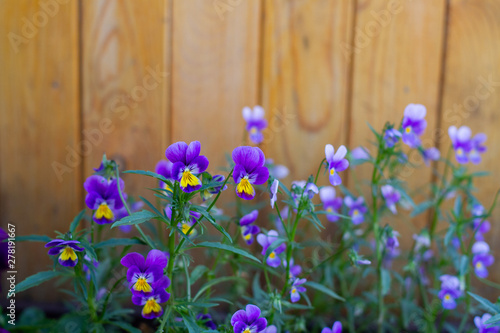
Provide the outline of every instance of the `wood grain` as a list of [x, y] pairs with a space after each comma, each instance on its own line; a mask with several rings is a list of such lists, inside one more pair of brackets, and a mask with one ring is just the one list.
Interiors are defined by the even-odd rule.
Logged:
[[349, 83], [349, 64], [351, 56], [342, 51], [341, 44], [350, 42], [353, 16], [353, 1], [307, 1], [303, 0], [289, 1], [273, 0], [264, 2], [265, 8], [262, 90], [262, 103], [268, 112], [270, 126], [264, 141], [267, 155], [278, 163], [288, 165], [292, 179], [305, 179], [316, 171], [319, 163], [324, 156], [324, 148], [327, 143], [333, 144], [335, 148], [343, 144], [347, 144], [347, 107]]
[[[483, 161], [479, 166], [466, 165], [475, 171], [484, 170], [491, 172], [490, 176], [479, 179], [475, 186], [478, 188], [477, 197], [485, 207], [489, 207], [492, 203], [494, 195], [500, 187], [500, 175], [496, 172], [500, 153], [500, 134], [498, 130], [500, 123], [500, 20], [500, 3], [494, 0], [482, 1], [459, 1], [453, 0], [450, 4], [449, 37], [448, 37], [441, 126], [444, 132], [441, 138], [443, 149], [447, 149], [451, 143], [447, 133], [448, 127], [452, 125], [459, 126], [466, 125], [470, 127], [473, 133], [484, 132], [489, 137], [486, 143], [488, 150], [483, 156]], [[496, 208], [490, 220], [493, 229], [485, 236], [487, 242], [491, 245], [493, 253], [496, 259], [500, 251], [499, 245], [494, 242], [500, 235], [500, 228], [497, 222], [500, 218], [500, 211]], [[492, 266], [489, 279], [498, 283], [500, 279], [500, 272], [496, 263]], [[492, 289], [487, 291], [492, 295], [498, 293]], [[492, 84], [484, 84], [489, 81], [495, 82]]]
[[[78, 7], [75, 1], [45, 10], [40, 5], [43, 1], [20, 0], [16, 1], [2, 1], [0, 15], [0, 63], [5, 65], [0, 81], [0, 158], [2, 162], [0, 172], [0, 218], [4, 229], [10, 223], [16, 225], [16, 235], [43, 234], [55, 236], [54, 230], [67, 231], [68, 225], [83, 205], [80, 188], [82, 180], [78, 163], [68, 162], [66, 147], [76, 147], [79, 141], [80, 114], [78, 80]], [[51, 267], [51, 262], [42, 243], [23, 243], [17, 242], [16, 253], [17, 282], [30, 275]], [[38, 288], [20, 295], [20, 297], [31, 297], [35, 300], [54, 300], [55, 296], [51, 288]], [[67, 167], [55, 172], [52, 166], [55, 162]]]
[[209, 170], [216, 172], [218, 167], [227, 165], [224, 153], [230, 153], [237, 146], [241, 144], [244, 128], [244, 122], [241, 112], [244, 106], [253, 106], [257, 103], [258, 91], [260, 12], [261, 8], [260, 1], [233, 1], [231, 6], [228, 1], [178, 0], [173, 2], [173, 14], [172, 103], [172, 142], [181, 140], [188, 142], [198, 140], [202, 143], [202, 153], [206, 155], [210, 161]]
[[[82, 34], [83, 112], [84, 138], [91, 143], [90, 152], [85, 156], [84, 171], [85, 177], [92, 173], [92, 168], [99, 165], [103, 153], [118, 161], [122, 170], [127, 169], [131, 170], [138, 169], [153, 170], [158, 160], [165, 158], [164, 154], [170, 129], [169, 93], [170, 89], [170, 49], [171, 3], [167, 0], [157, 0], [149, 1], [147, 6], [137, 1], [98, 0], [82, 2]], [[154, 186], [154, 181], [150, 181], [138, 176], [125, 176], [127, 193], [145, 194], [144, 186]]]

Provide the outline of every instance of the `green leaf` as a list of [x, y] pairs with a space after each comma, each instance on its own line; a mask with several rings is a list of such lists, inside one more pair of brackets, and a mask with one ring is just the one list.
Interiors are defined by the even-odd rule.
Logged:
[[80, 244], [84, 247], [87, 255], [92, 259], [96, 261], [98, 261], [97, 255], [94, 249], [91, 244], [90, 244], [86, 238], [81, 238], [80, 240]]
[[200, 328], [196, 322], [193, 318], [193, 317], [188, 315], [181, 312], [180, 311], [180, 315], [181, 315], [183, 319], [182, 323], [185, 325], [189, 332], [190, 333], [196, 333], [200, 332]]
[[151, 212], [146, 210], [142, 210], [142, 211], [134, 213], [121, 219], [121, 220], [114, 223], [111, 227], [112, 228], [119, 226], [126, 225], [135, 225], [143, 223], [148, 221], [156, 217], [157, 217], [157, 215]]
[[206, 266], [202, 265], [198, 265], [200, 266], [196, 266], [191, 273], [190, 280], [191, 284], [193, 284], [202, 276], [209, 270]]
[[280, 245], [286, 242], [286, 239], [285, 239], [281, 237], [277, 237], [273, 242], [267, 249], [265, 253], [264, 257], [267, 261], [267, 259], [271, 253], [272, 252], [277, 249]]
[[469, 261], [467, 256], [466, 255], [462, 255], [460, 259], [460, 275], [463, 276], [466, 274], [467, 274], [469, 267]]
[[235, 276], [227, 276], [225, 277], [221, 277], [210, 281], [203, 285], [199, 290], [196, 295], [193, 299], [193, 301], [195, 301], [207, 290], [213, 286], [220, 283], [230, 281], [236, 281], [247, 282], [243, 278]]
[[345, 301], [345, 299], [330, 289], [326, 287], [321, 284], [312, 281], [308, 281], [304, 284], [307, 286], [317, 290], [333, 298], [337, 299], [341, 301]]
[[453, 212], [455, 216], [455, 217], [459, 217], [461, 215], [462, 207], [462, 199], [461, 195], [457, 195], [454, 205]]
[[483, 323], [490, 326], [487, 327], [500, 326], [498, 324], [500, 321], [500, 314], [497, 314], [486, 321]]
[[417, 205], [416, 206], [412, 212], [410, 216], [413, 217], [414, 217], [424, 212], [428, 209], [432, 207], [433, 207], [434, 203], [433, 201], [425, 201]]
[[28, 277], [24, 280], [16, 285], [16, 292], [21, 292], [36, 286], [51, 279], [61, 275], [61, 273], [57, 271], [43, 271]]
[[124, 171], [121, 173], [126, 173], [143, 175], [155, 178], [164, 182], [170, 184], [171, 182], [163, 176], [159, 174], [150, 171], [138, 170], [126, 170], [128, 171]]
[[75, 217], [70, 226], [70, 232], [73, 233], [75, 233], [74, 232], [78, 226], [84, 215], [86, 210], [84, 209]]
[[[52, 240], [49, 236], [43, 235], [28, 235], [24, 236], [19, 236], [15, 238], [16, 242], [28, 241], [37, 242], [42, 242], [47, 243], [51, 241]], [[8, 239], [7, 239], [4, 241], [8, 241]]]
[[230, 245], [224, 244], [217, 242], [208, 242], [206, 241], [195, 245], [195, 248], [202, 247], [213, 248], [220, 249], [232, 252], [246, 257], [255, 261], [259, 262], [261, 261], [249, 253], [243, 250]]
[[117, 321], [115, 322], [107, 322], [110, 324], [120, 328], [127, 332], [134, 333], [140, 333], [143, 332], [139, 329], [135, 328], [130, 324], [126, 323], [122, 321]]
[[385, 269], [382, 268], [381, 272], [382, 282], [382, 294], [385, 295], [389, 292], [391, 283], [391, 276], [389, 271]]
[[199, 212], [204, 217], [221, 233], [232, 243], [232, 238], [222, 226], [218, 224], [215, 220], [205, 208], [205, 207], [194, 205], [191, 206], [193, 210]]
[[495, 314], [499, 314], [500, 313], [500, 309], [495, 305], [488, 300], [480, 296], [470, 292], [468, 292], [468, 294], [478, 301], [481, 304], [487, 309]]
[[140, 245], [144, 245], [146, 244], [142, 241], [136, 238], [113, 238], [105, 241], [103, 241], [94, 245], [94, 248], [97, 249], [110, 246], [124, 246], [140, 244]]

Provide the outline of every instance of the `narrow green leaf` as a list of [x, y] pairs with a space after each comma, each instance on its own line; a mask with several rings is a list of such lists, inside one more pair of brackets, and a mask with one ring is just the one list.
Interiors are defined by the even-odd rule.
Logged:
[[345, 301], [345, 299], [330, 289], [326, 287], [321, 284], [312, 281], [308, 281], [304, 284], [307, 286], [317, 290], [333, 298], [337, 299], [341, 301]]
[[156, 217], [157, 217], [157, 215], [151, 212], [146, 210], [142, 210], [142, 211], [134, 213], [121, 219], [121, 220], [114, 223], [111, 227], [112, 228], [119, 226], [126, 225], [135, 225], [143, 223], [148, 221]]
[[470, 292], [468, 292], [468, 294], [478, 301], [481, 304], [487, 309], [495, 314], [499, 314], [500, 310], [499, 308], [488, 300], [480, 296]]
[[205, 284], [201, 287], [196, 295], [193, 299], [193, 302], [197, 300], [204, 292], [213, 286], [220, 283], [230, 281], [238, 281], [247, 282], [243, 278], [235, 276], [227, 276], [225, 277], [221, 277], [210, 281]]
[[383, 269], [383, 267], [381, 271], [382, 283], [382, 294], [385, 295], [389, 292], [391, 284], [391, 277], [390, 273], [387, 269]]
[[[491, 317], [491, 318], [484, 322], [484, 324], [488, 325], [488, 327], [500, 326], [498, 324], [500, 321], [500, 314], [498, 314], [496, 315]], [[495, 325], [496, 324], [498, 325]]]
[[135, 328], [130, 324], [126, 323], [122, 321], [115, 321], [111, 322], [112, 321], [108, 322], [110, 324], [120, 328], [127, 332], [134, 333], [140, 333], [143, 332], [139, 329]]
[[184, 313], [180, 313], [183, 319], [182, 323], [185, 325], [189, 332], [190, 333], [198, 333], [201, 331], [200, 328], [193, 317], [188, 315]]
[[150, 171], [140, 170], [126, 170], [128, 171], [124, 171], [121, 173], [126, 173], [143, 175], [155, 178], [164, 182], [167, 183], [171, 184], [171, 182], [163, 176], [159, 174]]
[[232, 252], [246, 257], [255, 261], [259, 262], [261, 261], [249, 253], [243, 250], [230, 245], [224, 244], [217, 242], [208, 242], [206, 241], [195, 245], [196, 248], [201, 247], [215, 248], [224, 250]]
[[61, 275], [61, 273], [57, 271], [43, 271], [28, 277], [24, 280], [16, 285], [16, 292], [21, 292], [36, 286], [51, 279]]
[[92, 259], [98, 261], [97, 255], [94, 249], [91, 244], [90, 244], [86, 238], [82, 238], [79, 240], [81, 245], [85, 248], [86, 254]]
[[84, 209], [75, 217], [70, 226], [70, 232], [73, 233], [75, 233], [74, 232], [78, 226], [84, 215], [86, 210]]
[[191, 273], [190, 280], [191, 284], [193, 284], [200, 278], [209, 270], [206, 266], [202, 265], [198, 265], [200, 266], [196, 266]]
[[417, 205], [416, 206], [412, 212], [410, 216], [413, 217], [414, 217], [424, 212], [428, 209], [432, 207], [433, 207], [434, 203], [433, 201], [425, 201]]
[[[47, 243], [51, 241], [52, 240], [49, 236], [43, 235], [27, 235], [25, 236], [16, 236], [15, 241], [16, 239], [16, 242], [28, 241], [37, 242], [42, 242]], [[8, 239], [4, 240], [7, 241], [8, 241]]]
[[136, 238], [113, 238], [101, 242], [94, 245], [94, 248], [97, 249], [110, 246], [114, 247], [115, 246], [121, 246], [134, 245], [141, 244], [139, 245], [144, 245], [146, 244], [142, 241]]

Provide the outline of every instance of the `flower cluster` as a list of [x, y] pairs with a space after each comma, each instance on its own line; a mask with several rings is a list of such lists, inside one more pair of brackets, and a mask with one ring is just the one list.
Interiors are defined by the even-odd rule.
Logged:
[[481, 154], [487, 150], [484, 144], [487, 138], [485, 134], [481, 133], [477, 134], [473, 137], [472, 136], [470, 128], [466, 126], [463, 126], [457, 129], [457, 126], [449, 126], [448, 133], [452, 142], [453, 148], [455, 152], [455, 156], [458, 163], [465, 164], [469, 162], [469, 161], [475, 164], [481, 163]]
[[48, 252], [49, 255], [59, 255], [58, 262], [62, 265], [68, 267], [75, 267], [78, 262], [78, 255], [74, 252], [81, 252], [85, 249], [79, 246], [80, 242], [75, 240], [68, 240], [56, 239], [49, 242], [45, 245], [46, 248], [50, 248]]

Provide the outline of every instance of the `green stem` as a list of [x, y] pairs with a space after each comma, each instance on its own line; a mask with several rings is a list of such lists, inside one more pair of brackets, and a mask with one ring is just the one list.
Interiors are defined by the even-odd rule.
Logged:
[[[354, 316], [353, 313], [351, 305], [347, 302], [346, 303], [347, 312], [348, 318], [348, 322], [349, 332], [355, 332]], [[347, 301], [348, 300], [350, 296], [349, 293], [345, 279], [344, 275], [343, 274], [339, 274], [340, 281], [341, 285], [341, 289], [344, 297]]]
[[318, 168], [314, 183], [316, 185], [317, 183], [317, 179], [318, 181], [319, 174], [325, 161], [326, 161], [326, 158], [324, 158], [321, 162]]

